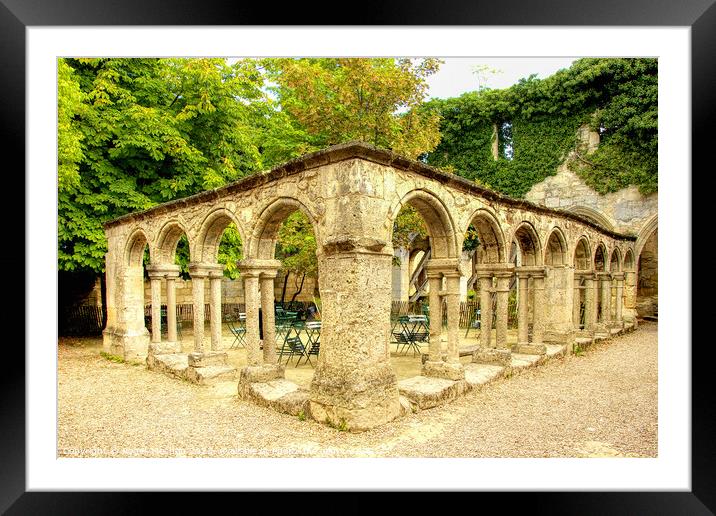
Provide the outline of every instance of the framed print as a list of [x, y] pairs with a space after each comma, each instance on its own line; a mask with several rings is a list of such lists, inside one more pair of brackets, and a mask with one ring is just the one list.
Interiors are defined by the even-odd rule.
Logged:
[[[709, 289], [707, 280], [692, 288], [691, 279], [696, 273], [691, 244], [699, 226], [704, 227], [710, 215], [692, 216], [690, 207], [708, 206], [707, 188], [693, 190], [691, 183], [709, 170], [693, 174], [695, 157], [703, 157], [710, 147], [714, 107], [716, 9], [709, 0], [691, 0], [677, 7], [651, 5], [645, 0], [607, 10], [605, 5], [552, 1], [549, 7], [524, 2], [520, 7], [454, 2], [438, 5], [391, 2], [377, 11], [363, 6], [348, 19], [315, 21], [314, 14], [290, 6], [274, 16], [253, 8], [218, 2], [192, 3], [175, 8], [151, 0], [140, 4], [74, 1], [61, 9], [52, 2], [25, 3], [15, 0], [0, 0], [0, 35], [3, 65], [2, 87], [3, 147], [7, 155], [23, 156], [26, 173], [18, 188], [25, 190], [27, 230], [21, 238], [17, 207], [6, 215], [13, 242], [27, 241], [24, 269], [26, 295], [25, 348], [6, 346], [9, 366], [4, 373], [2, 442], [0, 508], [10, 514], [50, 511], [75, 514], [107, 507], [135, 510], [145, 502], [124, 491], [293, 491], [304, 490], [371, 491], [441, 491], [522, 492], [490, 494], [501, 498], [507, 496], [533, 506], [550, 507], [550, 512], [598, 514], [606, 512], [624, 514], [647, 512], [710, 514], [716, 506], [714, 491], [713, 398], [709, 372], [708, 338], [695, 342], [692, 321], [706, 319], [707, 300], [700, 303], [691, 294]], [[58, 382], [65, 384], [91, 374], [85, 367], [59, 377], [54, 306], [46, 301], [57, 284], [57, 191], [55, 182], [57, 123], [57, 58], [136, 57], [228, 57], [231, 64], [239, 58], [266, 57], [400, 56], [457, 59], [473, 57], [529, 58], [636, 57], [655, 58], [658, 62], [659, 119], [659, 172], [663, 263], [658, 269], [663, 288], [658, 354], [658, 452], [612, 458], [596, 451], [590, 459], [569, 458], [519, 459], [476, 458], [485, 456], [427, 454], [418, 460], [400, 456], [389, 459], [363, 443], [380, 442], [355, 436], [345, 430], [361, 418], [326, 419], [336, 432], [330, 444], [340, 458], [309, 452], [302, 456], [263, 454], [260, 447], [234, 455], [199, 454], [173, 448], [165, 454], [149, 451], [157, 441], [146, 435], [153, 430], [125, 429], [119, 417], [115, 428], [105, 422], [82, 427], [104, 437], [117, 433], [117, 448], [134, 452], [112, 454], [62, 451], [58, 443]], [[271, 320], [244, 307], [245, 317], [252, 321], [247, 330], [243, 318], [225, 319], [227, 308], [215, 303], [217, 276], [210, 270], [200, 271], [196, 259], [187, 264], [194, 280], [205, 277], [206, 290], [189, 286], [187, 295], [204, 296], [206, 306], [220, 306], [205, 318], [196, 307], [186, 318], [191, 324], [187, 347], [216, 338], [214, 330], [224, 324], [231, 348], [238, 349], [265, 332], [252, 322]], [[150, 346], [176, 340], [168, 329], [165, 337], [159, 336], [171, 321], [170, 303], [167, 279], [175, 270], [148, 267], [146, 283], [137, 282], [139, 295], [149, 299], [146, 311], [136, 316]], [[395, 175], [423, 174], [419, 181], [437, 180], [457, 188], [473, 188], [439, 175], [427, 161], [423, 170], [419, 156], [405, 166], [399, 157], [366, 147], [348, 145], [351, 158], [401, 171]], [[290, 368], [313, 367], [318, 358], [320, 327], [300, 326], [308, 340], [293, 340], [288, 325], [278, 361], [300, 357]], [[242, 256], [241, 273], [251, 278], [251, 266], [267, 267], [268, 257], [250, 246], [276, 244], [257, 229], [244, 230], [267, 216], [259, 210], [234, 221], [247, 255], [264, 261], [254, 266]], [[100, 409], [129, 403], [111, 391], [73, 397], [78, 415], [84, 405]], [[426, 321], [425, 331], [396, 332], [405, 339], [402, 355], [413, 358], [425, 351], [424, 364], [440, 354], [421, 349], [420, 335], [433, 333]], [[112, 253], [142, 265], [145, 245], [154, 253], [150, 237], [136, 245], [121, 245], [100, 260], [112, 267]], [[121, 336], [122, 347], [107, 347], [107, 330], [102, 350], [108, 368], [117, 349], [121, 349], [121, 367], [133, 370], [129, 340]], [[539, 326], [515, 322], [514, 334], [529, 355]], [[276, 166], [265, 177], [288, 177], [311, 167], [296, 153], [290, 166]], [[510, 155], [510, 127], [496, 127], [497, 154]], [[253, 296], [260, 304], [259, 286], [268, 273], [262, 270], [254, 283], [242, 283], [242, 296]], [[341, 144], [324, 154], [312, 147], [306, 160], [332, 162], [331, 153], [349, 153]], [[530, 289], [542, 292], [540, 272], [533, 271], [524, 277], [524, 297]], [[626, 247], [613, 244], [621, 250], [601, 257], [619, 267], [628, 262]], [[557, 237], [538, 237], [543, 256], [560, 246]], [[105, 231], [121, 227], [139, 208], [104, 224]], [[320, 235], [314, 238], [327, 249], [349, 245]], [[116, 296], [125, 283], [108, 281], [102, 295]], [[421, 428], [413, 433], [416, 442], [441, 442]], [[370, 191], [374, 203], [380, 189], [363, 185], [348, 192], [354, 196]], [[529, 245], [518, 248], [520, 267], [530, 267]], [[193, 201], [184, 200], [177, 220], [190, 220]], [[539, 309], [554, 310], [535, 301], [530, 309], [514, 316], [529, 318]], [[17, 257], [8, 246], [5, 257], [9, 270], [18, 270]], [[142, 221], [175, 208], [164, 206], [161, 210], [143, 212], [135, 218]], [[221, 183], [204, 182], [213, 193], [195, 196], [222, 196]], [[530, 232], [515, 225], [515, 239], [521, 246]], [[304, 450], [319, 450], [323, 444], [306, 437]], [[203, 337], [196, 337], [194, 322], [207, 320]], [[267, 436], [273, 431], [256, 420], [254, 432]], [[260, 182], [243, 179], [241, 188], [263, 188]], [[434, 206], [423, 211], [443, 220], [463, 215], [443, 217]], [[452, 279], [445, 273], [445, 299], [450, 298]], [[168, 408], [173, 406], [167, 391], [158, 390]], [[362, 243], [361, 254], [371, 254], [375, 245]], [[175, 233], [157, 231], [157, 243]], [[369, 307], [378, 295], [373, 294], [360, 301]], [[602, 308], [612, 302], [606, 296], [595, 301]], [[304, 283], [295, 281], [295, 297], [300, 296]], [[127, 446], [119, 435], [130, 435], [136, 440]], [[573, 221], [584, 223], [585, 213], [574, 213]], [[187, 230], [192, 251], [197, 237]], [[180, 497], [168, 505], [185, 505], [186, 499]], [[436, 425], [435, 433], [449, 423], [447, 418]], [[193, 301], [177, 299], [175, 303], [196, 306]], [[120, 312], [130, 313], [131, 307], [118, 304]], [[210, 223], [196, 235], [211, 233]], [[97, 442], [87, 435], [87, 450]], [[177, 417], [182, 413], [178, 403], [172, 410]], [[252, 363], [249, 348], [243, 365]], [[438, 244], [431, 244], [431, 251], [438, 257]], [[222, 228], [214, 242], [217, 254]], [[322, 305], [314, 300], [312, 308], [320, 312]], [[459, 313], [446, 307], [447, 318]], [[369, 450], [362, 456], [356, 451], [362, 446]], [[316, 223], [307, 200], [310, 222]], [[436, 234], [434, 227], [427, 227], [431, 239]], [[301, 421], [302, 409], [291, 416]], [[419, 209], [431, 201], [417, 200]], [[502, 289], [495, 274], [495, 291]], [[586, 218], [599, 228], [600, 220]], [[379, 433], [369, 422], [365, 429]], [[559, 303], [559, 296], [552, 297], [551, 305]], [[288, 317], [283, 309], [275, 317]], [[351, 453], [339, 452], [344, 444]], [[512, 289], [523, 289], [519, 280]], [[614, 287], [622, 277], [616, 273]], [[237, 138], [231, 145], [244, 145]], [[283, 25], [288, 21], [305, 25]]]

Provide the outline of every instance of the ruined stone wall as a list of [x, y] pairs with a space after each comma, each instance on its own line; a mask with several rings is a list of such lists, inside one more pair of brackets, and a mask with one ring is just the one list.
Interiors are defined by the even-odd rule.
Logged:
[[611, 225], [615, 231], [636, 235], [657, 212], [658, 194], [641, 195], [635, 185], [612, 193], [600, 194], [587, 185], [579, 176], [562, 164], [555, 176], [551, 176], [534, 186], [524, 197], [528, 200], [552, 208], [568, 210], [578, 208], [588, 208], [582, 214], [587, 215], [589, 209], [603, 216]]
[[639, 269], [637, 289], [637, 304], [636, 309], [640, 317], [657, 315], [658, 305], [658, 232], [655, 231], [651, 237], [646, 242], [642, 250], [639, 262]]

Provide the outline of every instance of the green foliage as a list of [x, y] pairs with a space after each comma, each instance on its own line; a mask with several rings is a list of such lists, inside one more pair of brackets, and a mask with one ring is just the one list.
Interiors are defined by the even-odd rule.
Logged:
[[424, 237], [428, 235], [424, 221], [420, 214], [411, 205], [405, 205], [399, 211], [393, 226], [392, 244], [394, 248], [402, 247], [407, 248], [412, 240], [415, 236]]
[[[427, 112], [438, 113], [441, 117], [441, 142], [427, 157], [428, 164], [449, 170], [513, 197], [522, 197], [535, 184], [556, 173], [557, 168], [575, 148], [579, 155], [567, 164], [596, 190], [603, 193], [620, 189], [631, 184], [638, 186], [643, 193], [657, 191], [657, 59], [589, 59], [578, 60], [571, 67], [543, 80], [531, 76], [504, 90], [483, 90], [444, 100], [432, 100], [421, 108]], [[577, 147], [577, 128], [586, 123], [601, 131], [601, 144], [594, 153], [584, 156]], [[492, 146], [496, 133], [501, 135], [498, 158], [493, 159]], [[503, 144], [510, 135], [513, 141], [510, 150]]]
[[307, 417], [306, 418], [306, 414], [304, 410], [300, 410], [297, 415], [299, 421], [305, 421]]
[[304, 274], [309, 277], [316, 277], [318, 273], [316, 251], [316, 241], [312, 226], [306, 215], [301, 211], [296, 211], [289, 215], [279, 228], [278, 239], [276, 246], [276, 258], [282, 260], [282, 267], [285, 272], [291, 272], [298, 276]]

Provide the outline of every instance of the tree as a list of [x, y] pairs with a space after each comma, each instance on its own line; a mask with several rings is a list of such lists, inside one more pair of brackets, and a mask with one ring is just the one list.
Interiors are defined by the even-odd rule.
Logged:
[[414, 158], [435, 148], [439, 140], [439, 116], [435, 113], [420, 113], [416, 109], [423, 101], [427, 92], [426, 78], [437, 71], [441, 62], [436, 59], [347, 58], [291, 59], [266, 59], [264, 63], [275, 86], [273, 90], [279, 99], [282, 107], [308, 134], [308, 144], [316, 149], [351, 140], [365, 141]]
[[[103, 271], [106, 245], [102, 223], [129, 212], [146, 209], [157, 204], [219, 186], [261, 169], [266, 165], [262, 149], [268, 139], [262, 135], [287, 123], [263, 88], [265, 80], [256, 61], [245, 59], [229, 66], [224, 59], [112, 59], [61, 59], [58, 66], [58, 182], [58, 266], [60, 270], [84, 270]], [[229, 260], [227, 275], [233, 275], [231, 262], [235, 257], [238, 234], [232, 227], [225, 232], [225, 241], [233, 242], [233, 251], [222, 245], [220, 260]], [[282, 151], [269, 147], [273, 159], [280, 159]]]

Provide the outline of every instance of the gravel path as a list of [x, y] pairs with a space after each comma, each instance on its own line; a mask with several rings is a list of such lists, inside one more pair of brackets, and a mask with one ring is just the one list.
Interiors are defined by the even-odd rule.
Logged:
[[273, 411], [236, 399], [236, 382], [226, 382], [209, 387], [201, 387], [148, 371], [141, 365], [114, 363], [100, 356], [101, 339], [61, 339], [59, 347], [59, 402], [58, 455], [66, 457], [386, 457], [568, 457], [607, 456], [657, 457], [657, 323], [642, 323], [635, 332], [592, 347], [583, 355], [557, 359], [508, 379], [502, 379], [451, 404], [414, 414], [362, 434], [351, 434]]

